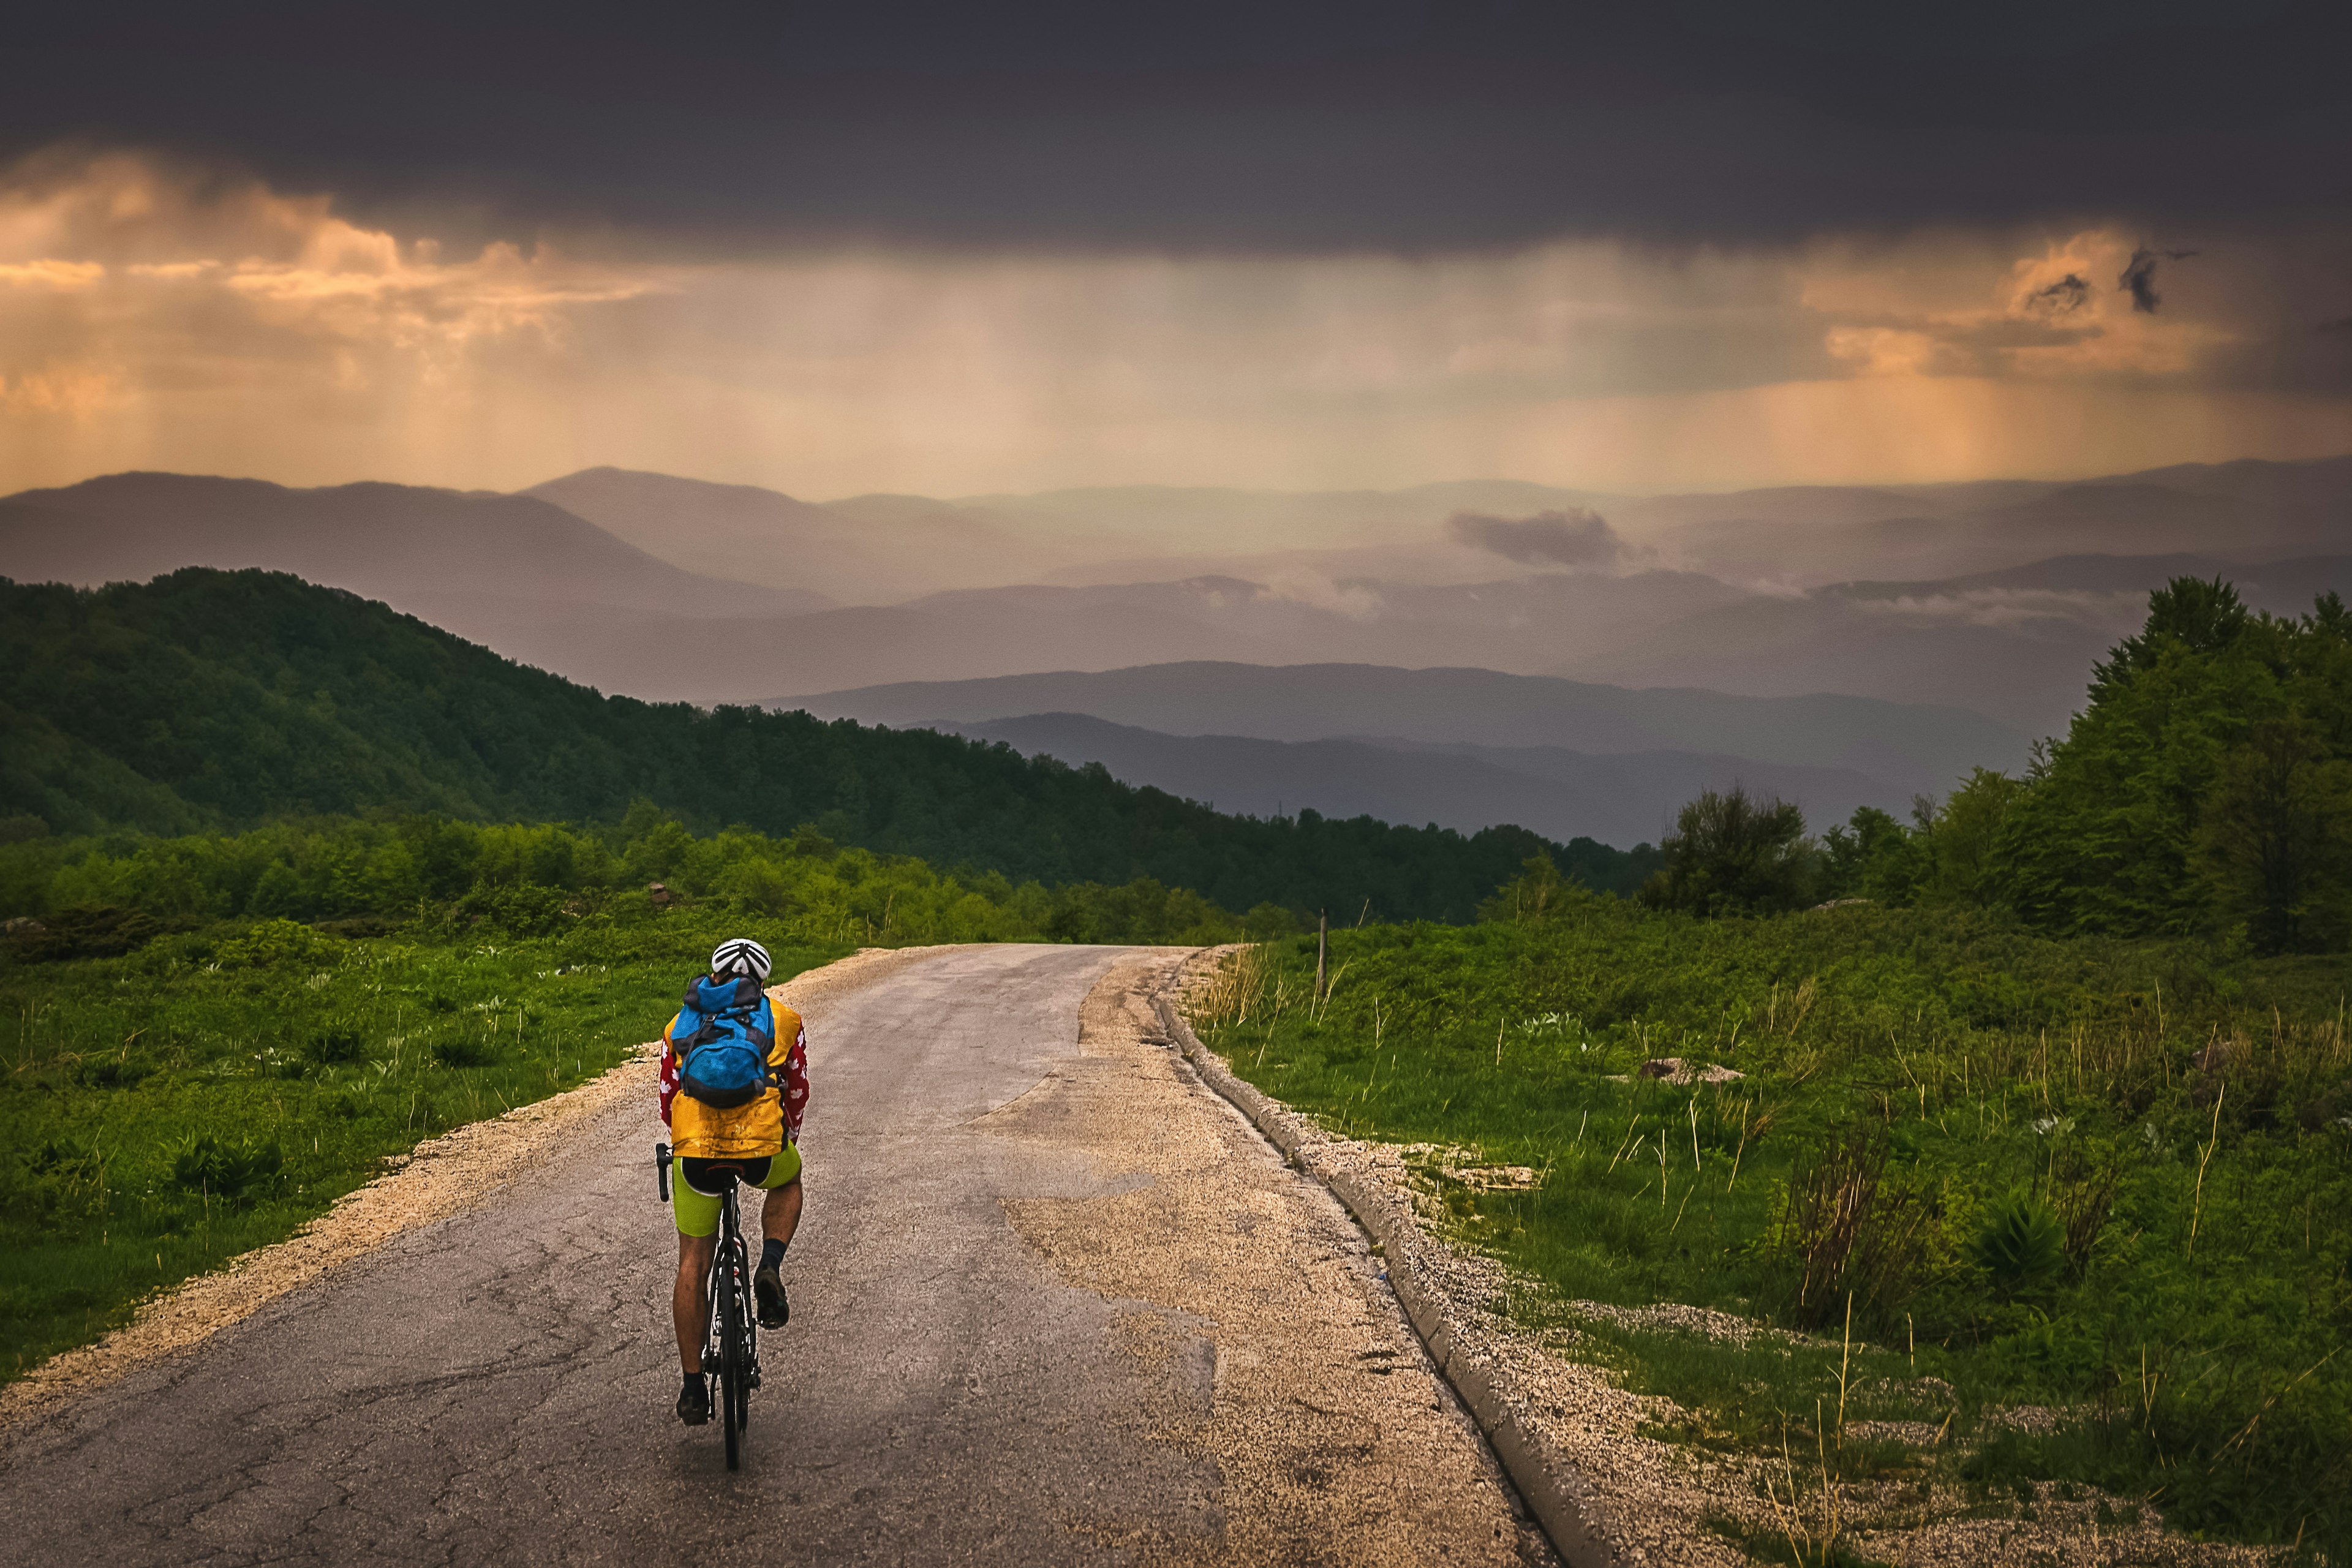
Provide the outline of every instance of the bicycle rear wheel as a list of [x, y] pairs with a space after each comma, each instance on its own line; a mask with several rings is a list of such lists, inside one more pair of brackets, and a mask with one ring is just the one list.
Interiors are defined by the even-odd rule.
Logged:
[[731, 1392], [737, 1405], [737, 1425], [740, 1430], [748, 1430], [750, 1394], [758, 1386], [759, 1373], [756, 1345], [755, 1302], [749, 1287], [749, 1245], [745, 1243], [744, 1271], [740, 1278], [742, 1285], [737, 1299], [737, 1360], [740, 1376]]
[[742, 1244], [732, 1242], [719, 1271], [718, 1307], [719, 1318], [720, 1360], [719, 1399], [722, 1408], [727, 1468], [740, 1469], [740, 1451], [744, 1418], [748, 1413], [745, 1384], [750, 1372], [743, 1348], [742, 1303], [740, 1287], [741, 1258], [736, 1253]]

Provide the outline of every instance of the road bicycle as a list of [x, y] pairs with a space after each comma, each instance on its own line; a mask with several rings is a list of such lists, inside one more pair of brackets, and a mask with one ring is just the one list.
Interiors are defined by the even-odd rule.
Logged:
[[[737, 1194], [739, 1171], [730, 1165], [710, 1166], [709, 1174], [721, 1180], [720, 1225], [705, 1288], [709, 1330], [702, 1358], [703, 1372], [714, 1380], [713, 1393], [723, 1420], [727, 1468], [739, 1469], [742, 1434], [748, 1423], [750, 1394], [760, 1385], [756, 1312], [753, 1307], [752, 1269], [748, 1247], [740, 1226]], [[667, 1143], [656, 1143], [659, 1195], [666, 1204], [670, 1199], [672, 1152]]]

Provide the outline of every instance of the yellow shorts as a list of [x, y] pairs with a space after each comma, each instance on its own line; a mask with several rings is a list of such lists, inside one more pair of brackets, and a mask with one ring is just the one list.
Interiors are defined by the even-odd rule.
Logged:
[[709, 1161], [680, 1156], [674, 1164], [672, 1184], [674, 1218], [680, 1235], [697, 1238], [713, 1236], [719, 1225], [721, 1198], [719, 1191], [707, 1191], [694, 1184], [698, 1179], [723, 1191], [724, 1182], [712, 1179], [718, 1173], [730, 1170], [745, 1184], [761, 1190], [775, 1190], [800, 1179], [803, 1162], [795, 1144], [787, 1142], [778, 1156]]

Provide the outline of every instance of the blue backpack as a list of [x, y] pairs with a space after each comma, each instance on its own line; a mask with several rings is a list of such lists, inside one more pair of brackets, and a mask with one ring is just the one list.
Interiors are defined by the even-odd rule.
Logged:
[[681, 1089], [698, 1101], [719, 1109], [739, 1107], [754, 1100], [773, 1083], [769, 1054], [774, 1040], [774, 1016], [767, 998], [756, 981], [745, 975], [721, 983], [701, 976], [688, 984], [671, 1038], [680, 1060]]

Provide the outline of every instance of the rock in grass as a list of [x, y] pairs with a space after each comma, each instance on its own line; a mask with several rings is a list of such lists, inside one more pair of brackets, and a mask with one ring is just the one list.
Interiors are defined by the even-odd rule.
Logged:
[[1651, 1058], [1641, 1065], [1636, 1076], [1664, 1080], [1674, 1084], [1685, 1084], [1695, 1081], [1716, 1084], [1738, 1080], [1746, 1077], [1742, 1072], [1717, 1064], [1708, 1064], [1694, 1069], [1683, 1058]]

